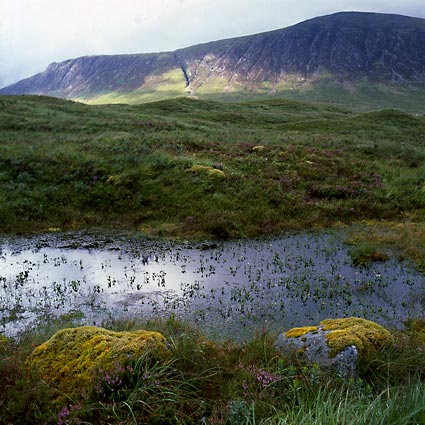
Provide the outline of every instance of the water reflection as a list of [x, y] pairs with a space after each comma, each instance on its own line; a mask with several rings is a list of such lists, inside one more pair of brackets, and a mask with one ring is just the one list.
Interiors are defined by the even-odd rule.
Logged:
[[191, 320], [220, 335], [241, 335], [243, 330], [264, 325], [285, 327], [314, 323], [325, 318], [356, 315], [393, 327], [399, 327], [402, 320], [421, 314], [425, 303], [424, 278], [394, 256], [384, 263], [373, 263], [367, 268], [352, 266], [341, 232], [324, 233], [296, 235], [272, 240], [228, 242], [212, 247], [147, 240], [124, 235], [103, 235], [73, 234], [47, 235], [30, 238], [11, 238], [2, 240], [0, 262], [0, 322], [4, 333], [12, 335], [47, 315], [59, 316], [71, 312], [79, 312], [83, 323], [100, 323], [104, 320], [140, 314], [145, 317], [174, 315]]

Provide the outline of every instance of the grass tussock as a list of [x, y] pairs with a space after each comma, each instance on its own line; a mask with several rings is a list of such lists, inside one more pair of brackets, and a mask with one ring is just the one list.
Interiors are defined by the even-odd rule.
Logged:
[[366, 265], [373, 261], [386, 261], [388, 258], [386, 251], [391, 250], [398, 251], [401, 259], [408, 259], [413, 260], [415, 267], [421, 271], [425, 271], [425, 224], [420, 221], [405, 221], [401, 222], [375, 223], [377, 222], [368, 223], [367, 229], [356, 229], [346, 242], [351, 246], [349, 253], [354, 264]]
[[[0, 372], [3, 384], [0, 390], [0, 423], [80, 424], [84, 423], [215, 424], [391, 424], [423, 423], [425, 419], [425, 332], [422, 320], [410, 321], [405, 330], [394, 335], [395, 343], [392, 349], [379, 352], [370, 362], [361, 365], [359, 378], [344, 381], [315, 365], [304, 364], [295, 358], [285, 357], [274, 349], [274, 336], [266, 331], [259, 332], [248, 341], [237, 344], [231, 341], [216, 341], [209, 339], [199, 331], [170, 317], [167, 321], [153, 321], [143, 324], [144, 328], [162, 332], [169, 342], [171, 356], [166, 360], [159, 362], [146, 353], [138, 358], [114, 365], [107, 370], [97, 370], [90, 384], [85, 386], [80, 395], [69, 396], [46, 384], [34, 371], [27, 368], [25, 360], [34, 347], [55, 328], [25, 335], [20, 341], [10, 343], [0, 352]], [[141, 323], [134, 321], [108, 323], [115, 330], [131, 330], [140, 328]]]

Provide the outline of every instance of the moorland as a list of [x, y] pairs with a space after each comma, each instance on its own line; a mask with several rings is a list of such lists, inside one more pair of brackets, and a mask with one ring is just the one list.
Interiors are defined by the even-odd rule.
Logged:
[[[350, 243], [364, 250], [357, 253], [359, 262], [372, 257], [375, 251], [390, 246], [400, 252], [400, 256], [412, 259], [418, 270], [424, 270], [425, 154], [424, 143], [425, 117], [392, 109], [356, 113], [344, 108], [279, 99], [234, 103], [223, 103], [182, 98], [139, 105], [88, 105], [48, 97], [26, 96], [0, 96], [0, 228], [2, 233], [21, 234], [76, 229], [132, 229], [152, 237], [196, 240], [250, 238], [362, 223], [362, 231], [352, 235]], [[129, 376], [124, 370], [110, 371], [123, 379], [118, 387], [109, 385], [108, 378], [101, 382], [107, 390], [101, 397], [95, 390], [72, 400], [50, 388], [25, 362], [31, 350], [61, 328], [75, 325], [70, 316], [49, 320], [42, 328], [29, 330], [17, 341], [0, 341], [0, 376], [5, 385], [0, 392], [0, 422], [5, 423], [102, 423], [355, 424], [408, 424], [424, 422], [424, 325], [421, 318], [410, 318], [403, 332], [395, 332], [395, 346], [361, 366], [358, 379], [344, 380], [296, 358], [284, 358], [275, 351], [271, 335], [264, 329], [246, 343], [209, 341], [199, 330], [168, 317], [148, 322], [139, 317], [129, 321], [112, 321], [104, 326], [117, 330], [143, 327], [162, 331], [172, 347], [172, 361], [161, 365], [143, 357], [133, 365], [137, 371]]]
[[424, 151], [425, 117], [392, 109], [357, 113], [331, 106], [276, 99], [232, 104], [181, 98], [139, 105], [110, 105], [92, 106], [52, 98], [32, 96], [1, 96], [0, 101], [0, 141], [2, 154], [0, 158], [0, 225], [3, 232], [27, 232], [90, 227], [132, 228], [153, 235], [177, 238], [216, 238], [220, 239], [274, 235], [290, 230], [310, 229], [362, 221], [376, 226], [361, 236], [383, 243], [397, 244], [420, 264], [422, 260], [421, 243], [425, 202], [424, 177]]

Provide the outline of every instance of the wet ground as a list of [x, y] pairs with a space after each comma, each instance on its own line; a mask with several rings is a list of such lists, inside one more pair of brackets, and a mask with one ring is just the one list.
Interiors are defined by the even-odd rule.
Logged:
[[174, 316], [192, 321], [217, 337], [241, 338], [262, 327], [285, 329], [295, 326], [312, 324], [329, 317], [357, 316], [366, 318], [392, 328], [399, 328], [407, 318], [421, 316], [425, 305], [425, 286], [424, 276], [416, 272], [409, 263], [400, 261], [396, 253], [389, 253], [388, 261], [371, 264], [367, 267], [353, 266], [345, 244], [346, 229], [319, 233], [297, 234], [275, 239], [206, 243], [172, 242], [147, 238], [131, 233], [102, 233], [92, 232], [54, 233], [29, 237], [1, 237], [0, 242], [0, 331], [7, 335], [13, 335], [52, 316], [67, 316], [82, 324], [101, 324], [106, 321], [136, 316], [145, 318]]

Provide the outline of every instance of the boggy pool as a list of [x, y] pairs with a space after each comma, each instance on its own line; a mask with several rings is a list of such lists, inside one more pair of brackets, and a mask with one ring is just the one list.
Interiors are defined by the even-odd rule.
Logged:
[[12, 336], [52, 316], [73, 318], [80, 324], [100, 324], [121, 318], [136, 317], [148, 318], [173, 316], [191, 321], [218, 337], [241, 338], [262, 327], [286, 329], [290, 327], [312, 324], [329, 317], [357, 316], [366, 318], [392, 328], [400, 328], [405, 319], [422, 315], [425, 303], [424, 276], [414, 270], [408, 263], [400, 261], [397, 255], [391, 253], [387, 261], [361, 267], [353, 265], [344, 242], [347, 232], [339, 230], [318, 233], [296, 234], [276, 239], [223, 242], [217, 244], [174, 242], [146, 238], [130, 233], [93, 233], [81, 232], [48, 234], [31, 237], [1, 237], [0, 245], [0, 332]]

